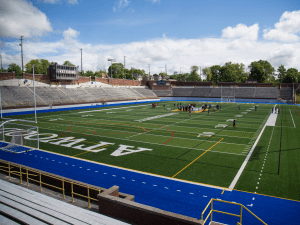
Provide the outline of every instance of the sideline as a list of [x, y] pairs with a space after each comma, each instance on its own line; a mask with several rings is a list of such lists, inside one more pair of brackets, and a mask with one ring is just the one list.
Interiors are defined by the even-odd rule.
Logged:
[[[269, 118], [262, 129], [259, 135], [251, 149], [243, 163], [235, 177], [229, 187], [229, 189], [233, 190], [235, 186], [240, 177], [248, 162], [254, 150], [262, 135], [264, 131], [266, 126], [268, 125], [268, 121], [269, 121], [270, 117], [273, 117], [271, 112]], [[276, 105], [275, 106], [276, 108]]]

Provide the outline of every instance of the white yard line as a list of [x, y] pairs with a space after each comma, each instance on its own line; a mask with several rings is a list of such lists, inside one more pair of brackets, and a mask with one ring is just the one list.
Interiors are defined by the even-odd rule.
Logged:
[[[229, 189], [233, 190], [235, 186], [240, 177], [246, 166], [252, 154], [264, 131], [266, 126], [267, 126], [267, 122], [266, 122], [260, 133], [251, 149], [243, 163], [235, 177], [229, 187]], [[271, 116], [270, 114], [269, 118]]]
[[296, 126], [294, 122], [294, 120], [290, 109], [289, 109], [293, 122], [295, 129], [296, 127]]
[[117, 109], [131, 108], [136, 107], [141, 107], [150, 106], [148, 105], [140, 105], [138, 106], [131, 106], [125, 107], [111, 108], [106, 109], [94, 110], [89, 111], [77, 112], [80, 113], [87, 113], [94, 112], [103, 111], [107, 111]]

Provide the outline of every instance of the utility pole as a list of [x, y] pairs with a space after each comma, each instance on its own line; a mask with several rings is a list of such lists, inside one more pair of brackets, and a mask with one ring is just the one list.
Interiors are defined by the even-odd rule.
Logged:
[[82, 70], [83, 72], [82, 67], [82, 48], [78, 50], [81, 50], [81, 76], [82, 74]]
[[150, 77], [150, 64], [148, 64], [149, 66], [149, 79]]
[[125, 75], [125, 60], [126, 56], [124, 56], [124, 64], [123, 73], [123, 77], [126, 78]]
[[165, 64], [165, 71], [167, 77], [167, 66]]
[[1, 59], [1, 73], [3, 71], [2, 62], [2, 55], [0, 55]]
[[201, 76], [201, 66], [199, 66], [199, 73], [200, 79], [202, 79]]
[[24, 72], [23, 61], [23, 44], [22, 43], [24, 35], [23, 37], [22, 35], [20, 39], [21, 43], [22, 44], [18, 44], [21, 46], [21, 53], [22, 67], [22, 74]]

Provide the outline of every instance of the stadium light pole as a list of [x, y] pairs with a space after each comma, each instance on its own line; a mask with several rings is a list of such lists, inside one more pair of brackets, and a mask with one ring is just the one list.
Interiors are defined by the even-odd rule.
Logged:
[[36, 110], [36, 100], [35, 87], [35, 83], [34, 68], [34, 64], [32, 65], [33, 71], [33, 84], [34, 98], [34, 105], [35, 119], [35, 123], [37, 123]]
[[123, 76], [126, 80], [125, 73], [125, 60], [126, 56], [124, 56], [124, 65], [123, 72]]
[[20, 41], [21, 39], [21, 44], [19, 44], [21, 47], [21, 53], [22, 67], [22, 74], [24, 72], [23, 61], [23, 43], [22, 45], [23, 37], [25, 36], [21, 36]]
[[112, 84], [112, 62], [115, 62], [117, 60], [113, 59], [108, 59], [108, 61], [111, 61], [111, 86]]
[[2, 55], [0, 55], [1, 59], [1, 73], [3, 70], [2, 67], [3, 69], [2, 64]]
[[78, 50], [81, 50], [81, 76], [82, 74], [82, 70], [83, 72], [82, 67], [82, 48]]

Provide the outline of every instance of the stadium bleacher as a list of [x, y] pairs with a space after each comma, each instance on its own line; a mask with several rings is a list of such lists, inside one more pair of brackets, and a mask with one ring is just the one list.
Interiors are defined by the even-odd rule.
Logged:
[[292, 87], [281, 87], [281, 89], [279, 91], [279, 98], [284, 100], [288, 100], [292, 98], [293, 94], [293, 92]]
[[[101, 86], [97, 85], [82, 85], [70, 88], [58, 86], [53, 86], [37, 85], [35, 89], [37, 106], [57, 105], [66, 104], [93, 103], [107, 101], [139, 100], [148, 98], [167, 97], [189, 97], [212, 98], [232, 97], [244, 99], [273, 99], [292, 100], [292, 87], [283, 87], [279, 89], [276, 87], [217, 87], [181, 86], [179, 87], [175, 86], [170, 90], [152, 90], [148, 87], [141, 87], [113, 86], [105, 85]], [[33, 87], [22, 83], [10, 82], [11, 86], [7, 85], [0, 86], [2, 97], [2, 105], [4, 108], [15, 107], [33, 107]]]
[[254, 98], [269, 99], [277, 99], [278, 97], [278, 88], [276, 87], [271, 87], [267, 88], [261, 87], [256, 87]]
[[0, 223], [3, 224], [53, 224], [120, 224], [128, 224], [112, 218], [66, 203], [20, 186], [5, 181], [0, 179]]

